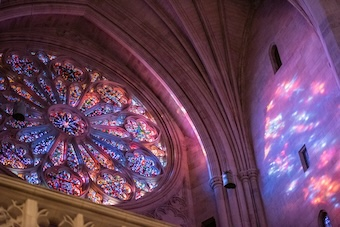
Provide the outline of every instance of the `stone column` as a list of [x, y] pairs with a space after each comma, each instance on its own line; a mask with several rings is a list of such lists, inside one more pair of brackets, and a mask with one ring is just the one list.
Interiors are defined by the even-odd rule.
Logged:
[[267, 226], [266, 221], [264, 210], [264, 209], [259, 191], [257, 180], [258, 172], [258, 170], [254, 169], [247, 169], [249, 170], [240, 171], [239, 173], [239, 177], [242, 183], [246, 200], [248, 211], [250, 222], [250, 226], [258, 226], [263, 227]]
[[253, 204], [252, 193], [251, 186], [249, 181], [249, 177], [247, 171], [242, 171], [239, 173], [239, 177], [242, 183], [244, 193], [247, 206], [249, 221], [250, 221], [249, 226], [257, 226], [256, 224], [257, 222]]
[[78, 213], [74, 219], [72, 219], [69, 215], [65, 215], [64, 218], [64, 220], [57, 226], [69, 225], [67, 226], [78, 227], [94, 227], [94, 224], [91, 222], [86, 223], [84, 222], [84, 218], [82, 214]]
[[22, 214], [23, 212], [22, 219], [23, 217], [22, 223], [22, 227], [33, 227], [38, 226], [37, 219], [38, 221], [38, 205], [37, 201], [31, 199], [27, 199], [25, 203], [24, 202], [23, 207]]
[[258, 170], [254, 169], [250, 170], [248, 170], [253, 197], [254, 199], [255, 209], [259, 223], [260, 226], [262, 227], [267, 226], [265, 214], [263, 205], [260, 193], [258, 186], [258, 181], [257, 183], [258, 175]]
[[216, 203], [218, 213], [218, 217], [220, 226], [227, 227], [231, 227], [231, 220], [228, 219], [228, 215], [225, 200], [223, 190], [226, 190], [224, 189], [222, 181], [221, 176], [217, 177], [217, 176], [210, 178], [210, 185], [214, 192]]

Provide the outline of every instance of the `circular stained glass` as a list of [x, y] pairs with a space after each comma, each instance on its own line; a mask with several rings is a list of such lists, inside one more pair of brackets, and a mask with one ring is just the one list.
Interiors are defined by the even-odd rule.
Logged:
[[[48, 54], [41, 51], [24, 54], [18, 51], [9, 51], [1, 55], [0, 88], [0, 163], [30, 183], [37, 184], [72, 195], [87, 198], [96, 203], [113, 205], [126, 201], [135, 201], [156, 189], [167, 164], [167, 152], [161, 137], [161, 132], [151, 115], [144, 106], [121, 85], [112, 81], [107, 80], [101, 73], [84, 67], [75, 61]], [[19, 102], [22, 107], [20, 111], [25, 117], [24, 121], [17, 120], [12, 117]]]
[[49, 109], [48, 113], [49, 119], [53, 125], [54, 127], [58, 128], [65, 133], [70, 136], [78, 136], [82, 135], [87, 131], [88, 125], [86, 122], [86, 119], [84, 115], [75, 108], [66, 108], [69, 106], [65, 105], [54, 105]]

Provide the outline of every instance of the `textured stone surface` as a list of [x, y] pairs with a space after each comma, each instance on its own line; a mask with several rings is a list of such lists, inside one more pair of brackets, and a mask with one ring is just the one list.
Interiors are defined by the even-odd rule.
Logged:
[[[248, 120], [250, 124], [257, 163], [260, 170], [261, 182], [261, 189], [269, 226], [317, 226], [319, 210], [323, 209], [327, 211], [335, 225], [340, 222], [338, 213], [340, 198], [338, 192], [340, 185], [338, 179], [340, 173], [338, 169], [339, 158], [336, 154], [340, 145], [337, 137], [340, 127], [338, 120], [338, 108], [340, 104], [339, 90], [336, 77], [330, 67], [326, 52], [314, 28], [301, 16], [299, 12], [285, 1], [265, 1], [256, 13], [251, 32], [249, 47], [245, 89], [247, 94], [244, 98], [248, 109]], [[274, 42], [277, 46], [282, 60], [282, 67], [274, 74], [269, 53], [270, 47]], [[298, 152], [305, 143], [310, 157], [310, 167], [305, 173], [302, 169]]]
[[[325, 209], [336, 224], [340, 223], [337, 208], [340, 198], [335, 192], [340, 188], [336, 180], [339, 175], [340, 164], [336, 155], [340, 145], [336, 137], [339, 132], [338, 114], [339, 100], [337, 81], [339, 69], [339, 4], [334, 0], [275, 0], [253, 1], [248, 0], [182, 1], [100, 1], [67, 0], [56, 3], [52, 1], [3, 0], [0, 4], [0, 49], [20, 47], [25, 48], [40, 48], [80, 59], [93, 67], [102, 69], [105, 73], [136, 92], [138, 96], [163, 123], [161, 127], [171, 126], [164, 134], [173, 140], [170, 146], [181, 165], [177, 165], [168, 187], [162, 191], [163, 195], [160, 199], [150, 198], [151, 203], [144, 207], [128, 206], [123, 207], [141, 213], [158, 209], [158, 218], [163, 218], [178, 224], [194, 223], [198, 227], [202, 221], [214, 216], [219, 226], [265, 226], [259, 194], [262, 194], [269, 226], [316, 226], [319, 209]], [[185, 199], [181, 203], [189, 207], [185, 217], [176, 218], [177, 211], [169, 212], [169, 204], [180, 190], [187, 192]], [[222, 171], [231, 170], [235, 175], [236, 190], [227, 192], [222, 189], [220, 179]], [[276, 43], [283, 65], [275, 75], [271, 63], [269, 47]], [[311, 168], [304, 174], [297, 152], [305, 143], [310, 155]], [[257, 187], [257, 169], [259, 169], [260, 187], [260, 193]], [[215, 181], [213, 191], [208, 184]]]

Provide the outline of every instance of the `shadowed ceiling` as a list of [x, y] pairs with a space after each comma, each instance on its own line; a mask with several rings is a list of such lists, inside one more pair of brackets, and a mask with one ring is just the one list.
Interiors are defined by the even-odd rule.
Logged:
[[[89, 63], [92, 67], [96, 67], [119, 74], [118, 82], [126, 85], [128, 89], [135, 90], [151, 109], [157, 107], [157, 116], [162, 118], [165, 112], [170, 113], [171, 118], [167, 118], [168, 121], [174, 120], [181, 129], [184, 136], [196, 140], [196, 136], [199, 135], [205, 148], [210, 166], [210, 176], [219, 175], [222, 169], [235, 165], [239, 169], [252, 168], [254, 164], [247, 155], [241, 156], [242, 152], [248, 152], [245, 126], [242, 115], [240, 82], [247, 49], [247, 34], [250, 27], [255, 6], [247, 0], [179, 1], [134, 1], [113, 1], [109, 0], [85, 1], [76, 0], [60, 1], [0, 1], [0, 49], [19, 46], [29, 49], [40, 48], [77, 57]], [[230, 160], [220, 164], [218, 160]], [[224, 152], [229, 149], [235, 153]]]

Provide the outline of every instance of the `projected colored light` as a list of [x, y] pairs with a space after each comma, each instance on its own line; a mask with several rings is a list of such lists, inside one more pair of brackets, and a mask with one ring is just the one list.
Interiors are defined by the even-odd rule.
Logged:
[[[262, 159], [263, 170], [268, 175], [264, 178], [266, 183], [265, 193], [270, 197], [277, 193], [279, 193], [284, 186], [286, 195], [290, 195], [294, 194], [302, 196], [313, 205], [328, 203], [332, 204], [336, 207], [340, 207], [340, 195], [338, 192], [340, 188], [340, 180], [331, 178], [330, 176], [340, 175], [340, 162], [333, 163], [337, 156], [336, 147], [338, 138], [331, 134], [324, 134], [319, 131], [334, 117], [331, 112], [327, 112], [327, 103], [331, 102], [333, 107], [339, 107], [340, 96], [337, 91], [334, 91], [328, 88], [326, 83], [317, 80], [305, 82], [300, 79], [298, 74], [294, 74], [289, 80], [287, 75], [284, 81], [277, 82], [277, 86], [273, 91], [273, 95], [268, 99], [268, 103], [266, 107], [265, 126], [263, 137], [264, 141]], [[298, 153], [299, 150], [305, 143], [309, 154], [312, 160], [311, 167], [305, 172], [303, 171]], [[323, 173], [329, 171], [329, 176]]]
[[266, 118], [266, 123], [265, 128], [266, 126], [265, 138], [271, 138], [273, 139], [278, 137], [280, 133], [280, 132], [285, 126], [285, 124], [283, 120], [282, 121], [282, 116], [281, 114], [272, 119], [268, 118]]
[[282, 150], [279, 155], [269, 164], [270, 166], [268, 173], [269, 175], [273, 175], [274, 174], [278, 176], [279, 176], [284, 173], [286, 174], [293, 170], [294, 164], [294, 159], [293, 159], [291, 154], [287, 155], [285, 150]]
[[327, 201], [333, 201], [333, 202], [338, 200], [337, 195], [339, 191], [340, 187], [340, 183], [327, 176], [323, 176], [319, 177], [311, 177], [309, 182], [309, 186], [304, 189], [305, 200], [306, 199], [310, 200], [312, 204], [316, 205], [321, 203], [325, 203]]

